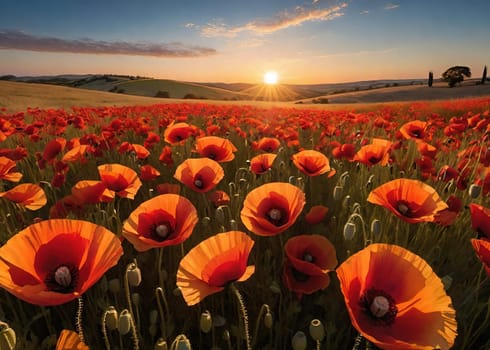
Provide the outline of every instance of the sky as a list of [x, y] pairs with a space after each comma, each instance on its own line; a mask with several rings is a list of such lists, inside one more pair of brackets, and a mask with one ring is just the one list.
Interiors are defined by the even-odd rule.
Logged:
[[373, 0], [276, 0], [272, 1], [262, 0], [128, 0], [46, 0], [40, 1], [0, 0], [0, 75], [33, 76], [67, 74], [119, 74], [197, 82], [260, 83], [268, 70], [277, 71], [280, 83], [299, 84], [313, 84], [382, 79], [415, 79], [427, 77], [430, 70], [436, 78], [453, 65], [469, 65], [475, 77], [481, 76], [484, 65], [490, 65], [490, 0], [395, 0], [391, 1]]

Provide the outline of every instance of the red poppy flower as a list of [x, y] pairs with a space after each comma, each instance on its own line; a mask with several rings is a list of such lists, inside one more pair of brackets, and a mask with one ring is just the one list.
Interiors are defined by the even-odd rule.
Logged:
[[440, 198], [434, 188], [418, 180], [406, 179], [401, 178], [393, 180], [382, 185], [372, 191], [366, 200], [371, 203], [383, 206], [389, 210], [398, 217], [407, 222], [411, 223], [430, 222], [434, 222], [434, 216], [440, 211], [448, 208], [447, 204]]
[[268, 153], [272, 153], [276, 151], [279, 147], [280, 146], [280, 142], [277, 138], [269, 137], [263, 137], [263, 138], [256, 142], [252, 142], [252, 147], [254, 150], [258, 150], [263, 151]]
[[418, 120], [414, 120], [406, 123], [400, 128], [400, 132], [405, 139], [411, 139], [420, 140], [425, 138], [426, 136], [426, 129], [428, 125], [428, 123], [423, 121]]
[[22, 179], [23, 174], [19, 172], [15, 172], [16, 162], [10, 159], [11, 158], [3, 157], [4, 156], [0, 157], [0, 180], [5, 180], [13, 182], [18, 182]]
[[146, 181], [150, 181], [156, 179], [161, 174], [157, 169], [152, 166], [148, 164], [147, 164], [140, 167], [140, 176], [141, 180]]
[[64, 148], [66, 145], [66, 139], [59, 137], [54, 139], [47, 143], [45, 147], [42, 155], [42, 159], [48, 162], [52, 161]]
[[79, 297], [102, 277], [107, 270], [116, 264], [123, 253], [120, 241], [114, 234], [105, 228], [86, 221], [62, 219], [53, 219], [39, 222], [31, 225], [10, 238], [4, 246], [0, 247], [0, 286], [19, 298], [33, 304], [45, 306], [61, 305]]
[[274, 162], [277, 156], [276, 154], [270, 153], [264, 153], [253, 157], [250, 161], [250, 169], [253, 173], [258, 175], [266, 173], [269, 169], [271, 169]]
[[159, 157], [159, 161], [170, 167], [171, 167], [175, 164], [174, 163], [172, 156], [172, 151], [171, 147], [167, 146], [166, 146], [164, 147], [163, 147], [162, 151]]
[[133, 199], [137, 193], [142, 184], [136, 172], [130, 168], [120, 164], [106, 164], [98, 166], [99, 175], [102, 181], [108, 189], [115, 192], [118, 196], [126, 198]]
[[133, 211], [123, 225], [123, 236], [134, 246], [137, 251], [144, 251], [154, 248], [161, 248], [167, 246], [179, 244], [186, 240], [192, 233], [194, 228], [198, 221], [197, 211], [191, 202], [184, 197], [174, 194], [163, 194], [155, 197], [142, 203]]
[[328, 158], [322, 153], [318, 151], [312, 150], [304, 150], [292, 155], [292, 160], [294, 165], [302, 172], [308, 176], [317, 176], [325, 173], [329, 171], [330, 167]]
[[79, 334], [73, 331], [68, 330], [64, 329], [61, 332], [56, 345], [56, 350], [89, 350], [89, 347], [85, 343], [81, 341]]
[[490, 278], [490, 241], [486, 239], [471, 239], [471, 243], [478, 257], [482, 263], [487, 274]]
[[218, 162], [228, 162], [234, 159], [234, 153], [238, 149], [227, 139], [215, 136], [205, 136], [197, 139], [195, 147], [197, 152], [202, 157], [206, 157], [214, 160]]
[[71, 195], [66, 196], [59, 200], [50, 208], [50, 212], [49, 217], [52, 219], [62, 218], [66, 218], [69, 214], [73, 214], [78, 218], [82, 218], [84, 211], [83, 204], [80, 204], [78, 199], [74, 197], [75, 196]]
[[318, 205], [311, 207], [309, 211], [305, 216], [305, 218], [306, 222], [310, 225], [314, 225], [320, 223], [325, 220], [327, 214], [329, 210], [328, 207], [321, 205]]
[[275, 182], [262, 185], [249, 192], [245, 198], [243, 208], [241, 212], [241, 220], [247, 229], [258, 235], [265, 236], [271, 236], [279, 234], [283, 232], [294, 224], [302, 210], [305, 204], [305, 194], [297, 187], [288, 183]]
[[90, 147], [87, 145], [78, 145], [76, 146], [75, 146], [67, 152], [66, 152], [62, 158], [62, 161], [66, 163], [78, 161], [81, 161], [82, 163], [86, 161], [85, 155]]
[[181, 143], [191, 136], [197, 133], [196, 127], [190, 125], [184, 122], [177, 123], [173, 122], [168, 125], [164, 132], [164, 141], [172, 145]]
[[422, 258], [399, 246], [386, 244], [372, 244], [349, 258], [337, 268], [337, 274], [350, 318], [353, 325], [365, 338], [380, 348], [390, 350], [424, 349], [431, 350], [439, 346], [442, 349], [450, 349], [454, 342], [457, 326], [455, 318], [455, 311], [451, 305], [451, 299], [445, 292], [442, 282], [427, 263]]
[[332, 155], [334, 158], [352, 160], [356, 153], [354, 144], [343, 144], [337, 146], [332, 149]]
[[5, 192], [0, 192], [0, 198], [3, 197], [18, 205], [30, 210], [37, 210], [43, 207], [47, 203], [47, 199], [46, 195], [44, 191], [39, 185], [28, 183], [23, 183]]
[[286, 259], [283, 269], [283, 280], [288, 289], [295, 293], [300, 297], [304, 294], [311, 294], [319, 290], [324, 289], [329, 285], [330, 279], [327, 273], [336, 267], [337, 261], [335, 248], [329, 240], [323, 236], [319, 235], [301, 235], [290, 238], [286, 243], [284, 247], [286, 255]]
[[484, 237], [490, 240], [490, 209], [475, 203], [472, 203], [469, 205], [471, 216], [472, 229], [477, 232], [479, 237]]
[[164, 183], [162, 184], [158, 184], [156, 187], [156, 191], [160, 194], [168, 194], [166, 193], [180, 194], [180, 191], [181, 189], [179, 184]]
[[388, 164], [390, 156], [390, 151], [392, 143], [387, 140], [378, 139], [374, 139], [372, 143], [361, 147], [358, 151], [353, 158], [353, 161], [357, 161], [366, 165], [371, 166], [377, 164], [381, 166], [385, 166]]
[[454, 195], [451, 195], [446, 202], [448, 206], [448, 208], [438, 212], [435, 216], [435, 222], [442, 226], [448, 226], [453, 224], [461, 210], [463, 206], [462, 200]]
[[119, 153], [127, 153], [134, 152], [134, 155], [139, 159], [146, 159], [150, 154], [149, 150], [144, 147], [144, 146], [137, 144], [132, 144], [128, 142], [123, 142], [120, 146], [118, 150]]
[[255, 272], [255, 265], [247, 266], [248, 257], [255, 242], [245, 233], [238, 231], [230, 231], [215, 235], [201, 242], [187, 253], [181, 261], [177, 273], [177, 285], [181, 292], [188, 306], [194, 305], [200, 302], [208, 296], [223, 290], [228, 284], [236, 281], [241, 282], [246, 280]]
[[212, 192], [208, 193], [207, 197], [212, 204], [216, 208], [223, 205], [229, 205], [231, 200], [229, 196], [226, 192], [219, 190], [217, 190]]
[[177, 180], [184, 184], [196, 192], [207, 192], [214, 188], [221, 180], [224, 176], [224, 171], [218, 162], [208, 158], [190, 158], [192, 159], [187, 159], [177, 167], [174, 176]]

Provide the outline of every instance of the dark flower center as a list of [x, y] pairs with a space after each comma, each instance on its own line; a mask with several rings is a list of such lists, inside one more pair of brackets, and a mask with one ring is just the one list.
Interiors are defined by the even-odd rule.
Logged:
[[78, 281], [79, 273], [78, 269], [72, 265], [60, 265], [46, 276], [45, 281], [47, 288], [51, 291], [65, 294], [70, 293], [74, 291]]
[[359, 301], [359, 304], [366, 314], [370, 316], [374, 322], [375, 325], [384, 326], [388, 326], [392, 325], [395, 321], [398, 310], [394, 299], [387, 293], [381, 290], [378, 290], [373, 288], [366, 291], [361, 297]]
[[380, 160], [380, 158], [375, 156], [372, 156], [368, 159], [369, 163], [374, 164], [378, 163]]
[[201, 178], [196, 178], [194, 181], [194, 186], [197, 188], [202, 189], [204, 187], [204, 183]]
[[169, 222], [165, 222], [154, 225], [154, 226], [151, 232], [152, 236], [152, 238], [156, 241], [161, 242], [169, 238], [169, 236], [173, 233], [173, 229]]
[[419, 130], [412, 130], [411, 132], [412, 136], [416, 137], [417, 138], [421, 138], [421, 131]]
[[274, 225], [277, 226], [281, 226], [287, 222], [287, 216], [285, 212], [282, 209], [278, 208], [271, 208], [266, 214], [266, 219]]
[[405, 201], [399, 201], [396, 205], [396, 210], [402, 215], [406, 217], [413, 217], [413, 213], [412, 210], [409, 205], [410, 204]]
[[313, 263], [315, 260], [314, 255], [313, 257], [310, 253], [306, 252], [305, 252], [302, 258], [302, 260], [310, 263]]

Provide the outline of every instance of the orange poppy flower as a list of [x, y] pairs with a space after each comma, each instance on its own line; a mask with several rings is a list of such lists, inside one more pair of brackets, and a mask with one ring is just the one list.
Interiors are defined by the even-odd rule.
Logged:
[[108, 189], [115, 192], [118, 196], [126, 198], [133, 199], [137, 193], [142, 184], [136, 172], [130, 168], [120, 164], [106, 164], [98, 166], [99, 176]]
[[184, 142], [188, 138], [196, 133], [196, 127], [190, 125], [184, 122], [177, 123], [173, 122], [167, 126], [164, 132], [164, 141], [172, 145], [177, 144]]
[[490, 240], [490, 209], [474, 203], [472, 203], [469, 205], [471, 216], [472, 229], [477, 232], [479, 237], [483, 237]]
[[435, 189], [428, 185], [420, 181], [411, 179], [396, 179], [386, 183], [371, 191], [367, 199], [368, 202], [383, 206], [389, 210], [398, 217], [409, 223], [434, 222], [434, 217], [438, 212], [448, 208], [447, 204], [441, 199]]
[[0, 192], [0, 198], [3, 197], [18, 205], [30, 210], [37, 210], [43, 207], [47, 202], [47, 198], [45, 193], [43, 189], [38, 185], [30, 183], [23, 183], [5, 192]]
[[264, 137], [259, 140], [260, 141], [254, 142], [252, 143], [252, 147], [254, 150], [258, 150], [263, 151], [268, 153], [272, 153], [276, 151], [279, 147], [280, 146], [280, 142], [277, 138], [269, 137]]
[[283, 232], [294, 224], [302, 210], [305, 204], [305, 194], [297, 187], [288, 183], [275, 182], [262, 185], [249, 192], [244, 201], [244, 205], [241, 214], [241, 220], [247, 229], [258, 235], [265, 236], [271, 236], [279, 234]]
[[122, 154], [123, 153], [134, 152], [134, 155], [139, 159], [146, 159], [150, 154], [149, 150], [144, 147], [144, 146], [137, 144], [132, 144], [126, 141], [119, 146], [118, 152]]
[[0, 180], [5, 180], [13, 182], [19, 182], [21, 179], [23, 175], [22, 173], [13, 171], [14, 170], [16, 166], [16, 162], [12, 160], [9, 158], [1, 156], [0, 159]]
[[490, 278], [490, 241], [485, 239], [471, 239], [471, 243], [478, 257], [482, 263], [487, 274]]
[[56, 350], [89, 350], [89, 347], [85, 343], [80, 340], [79, 334], [73, 331], [64, 329], [61, 332], [56, 345]]
[[386, 244], [372, 244], [349, 258], [337, 268], [337, 274], [350, 318], [353, 325], [365, 338], [380, 348], [390, 350], [422, 349], [431, 350], [438, 346], [442, 349], [449, 349], [455, 341], [457, 325], [455, 318], [455, 311], [451, 305], [451, 299], [446, 293], [441, 281], [424, 259], [399, 246]]
[[337, 265], [337, 261], [335, 248], [331, 242], [323, 236], [319, 235], [301, 235], [290, 238], [286, 243], [284, 247], [286, 255], [286, 259], [283, 269], [283, 280], [288, 289], [295, 292], [299, 298], [304, 294], [311, 294], [319, 290], [324, 289], [329, 285], [330, 279], [327, 272], [333, 270]]
[[388, 164], [390, 156], [390, 151], [392, 143], [387, 140], [378, 139], [374, 139], [372, 143], [361, 147], [358, 151], [353, 158], [353, 161], [357, 161], [366, 165], [371, 166], [377, 164], [381, 166], [385, 166]]
[[293, 163], [300, 171], [309, 176], [317, 176], [323, 174], [327, 172], [331, 169], [330, 167], [328, 158], [322, 153], [318, 151], [312, 150], [304, 150], [292, 155], [292, 159]]
[[253, 157], [250, 161], [250, 169], [253, 173], [258, 175], [266, 173], [269, 169], [271, 169], [274, 162], [277, 156], [276, 154], [270, 153], [264, 153]]
[[73, 162], [78, 161], [85, 162], [86, 160], [85, 155], [90, 147], [87, 145], [76, 145], [71, 149], [67, 152], [66, 152], [62, 158], [62, 161], [66, 163], [69, 162]]
[[185, 241], [192, 233], [194, 228], [198, 221], [198, 217], [196, 209], [192, 203], [184, 197], [176, 194], [164, 194], [155, 197], [140, 204], [130, 215], [123, 225], [122, 235], [134, 246], [137, 251], [144, 251], [154, 248], [159, 248], [179, 244]]
[[236, 281], [241, 282], [246, 280], [255, 272], [255, 265], [247, 266], [248, 257], [255, 242], [245, 233], [238, 231], [230, 231], [215, 235], [201, 242], [187, 253], [181, 261], [177, 273], [177, 281], [176, 283], [182, 294], [186, 303], [190, 306], [198, 303], [208, 296], [223, 290], [228, 284]]
[[197, 139], [195, 147], [197, 152], [202, 157], [206, 157], [214, 160], [218, 162], [229, 162], [235, 158], [234, 153], [238, 149], [227, 139], [215, 136], [205, 136]]
[[318, 205], [311, 207], [309, 211], [305, 216], [305, 218], [306, 222], [310, 225], [314, 225], [324, 221], [329, 210], [328, 207], [321, 205]]
[[78, 204], [82, 206], [86, 204], [95, 204], [103, 202], [110, 202], [114, 199], [115, 195], [113, 191], [109, 190], [106, 186], [102, 181], [90, 180], [83, 180], [76, 183], [72, 188], [71, 192], [73, 197]]
[[224, 176], [224, 171], [219, 163], [209, 158], [190, 158], [192, 159], [187, 159], [178, 166], [173, 177], [195, 191], [204, 193], [209, 191], [215, 187], [221, 180]]
[[426, 129], [428, 125], [428, 123], [423, 121], [417, 120], [416, 120], [405, 123], [399, 130], [401, 134], [405, 139], [411, 139], [420, 140], [425, 138], [426, 136]]
[[115, 265], [123, 253], [120, 241], [117, 236], [105, 228], [86, 221], [63, 219], [51, 219], [32, 224], [9, 239], [6, 244], [0, 247], [0, 286], [22, 300], [36, 305], [49, 306], [64, 304], [79, 297], [103, 276], [108, 269]]

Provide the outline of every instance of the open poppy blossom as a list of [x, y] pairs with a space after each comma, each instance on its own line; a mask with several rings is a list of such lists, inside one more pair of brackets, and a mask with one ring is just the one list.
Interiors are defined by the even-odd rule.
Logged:
[[306, 150], [298, 152], [292, 155], [292, 159], [293, 163], [300, 171], [308, 176], [317, 176], [325, 173], [329, 171], [330, 167], [328, 158], [322, 153], [318, 151], [312, 150]]
[[463, 206], [462, 200], [454, 195], [452, 195], [447, 199], [446, 203], [448, 206], [448, 208], [438, 212], [435, 216], [435, 222], [442, 226], [447, 226], [452, 225], [455, 221]]
[[490, 278], [490, 241], [486, 239], [471, 239], [471, 243], [478, 257], [482, 263], [487, 274]]
[[157, 170], [157, 169], [152, 166], [148, 164], [147, 164], [140, 167], [140, 174], [141, 180], [146, 181], [150, 181], [155, 179], [162, 174]]
[[123, 253], [120, 241], [117, 236], [105, 228], [87, 221], [63, 219], [51, 219], [32, 224], [9, 239], [6, 244], [0, 247], [0, 286], [22, 300], [37, 305], [48, 306], [64, 304], [79, 297], [101, 278], [107, 270], [116, 264]]
[[280, 141], [276, 138], [272, 137], [264, 137], [259, 140], [255, 142], [252, 143], [252, 147], [254, 150], [258, 150], [263, 151], [268, 153], [272, 153], [276, 151], [278, 149], [280, 145]]
[[300, 297], [304, 294], [311, 294], [319, 290], [324, 289], [330, 284], [330, 279], [327, 273], [336, 267], [337, 261], [335, 248], [331, 242], [323, 236], [319, 235], [301, 235], [290, 238], [286, 243], [284, 247], [286, 256], [283, 269], [283, 280], [288, 289], [295, 293]]
[[62, 161], [66, 163], [79, 161], [83, 162], [87, 161], [85, 156], [89, 149], [89, 145], [76, 145], [71, 149], [64, 154], [62, 158]]
[[189, 306], [194, 305], [200, 302], [208, 296], [223, 290], [227, 285], [233, 282], [241, 282], [246, 280], [255, 272], [255, 265], [247, 266], [248, 257], [255, 242], [246, 234], [239, 231], [230, 231], [215, 235], [201, 242], [187, 253], [181, 261], [177, 273], [177, 286], [181, 291], [185, 301]]
[[229, 140], [221, 137], [215, 136], [205, 136], [197, 139], [195, 145], [197, 153], [202, 157], [206, 157], [214, 160], [218, 162], [229, 162], [235, 158], [234, 153], [237, 149]]
[[136, 172], [130, 168], [120, 164], [106, 164], [98, 166], [99, 175], [102, 181], [108, 189], [115, 192], [119, 196], [125, 198], [134, 199], [134, 198], [142, 184]]
[[390, 141], [381, 139], [374, 139], [372, 143], [367, 145], [362, 146], [353, 158], [353, 161], [357, 161], [366, 165], [371, 166], [377, 164], [381, 166], [385, 166], [388, 164], [390, 156], [390, 151], [392, 143]]
[[471, 215], [471, 219], [472, 229], [477, 232], [479, 237], [483, 237], [490, 240], [490, 209], [475, 203], [471, 203], [469, 206]]
[[215, 190], [217, 191], [209, 192], [207, 195], [208, 200], [212, 203], [215, 208], [217, 208], [220, 206], [225, 205], [229, 205], [231, 200], [229, 195], [225, 192], [220, 190]]
[[243, 208], [241, 212], [241, 220], [247, 229], [258, 235], [265, 236], [271, 236], [279, 234], [283, 232], [294, 224], [302, 210], [305, 204], [305, 194], [297, 187], [289, 183], [275, 182], [262, 185], [249, 192], [245, 198]]
[[159, 248], [179, 244], [185, 241], [192, 233], [194, 228], [198, 221], [198, 217], [196, 209], [192, 203], [184, 197], [176, 194], [163, 194], [146, 201], [139, 205], [130, 215], [128, 219], [124, 222], [122, 234], [135, 248], [138, 251], [144, 251], [154, 248]]
[[196, 127], [184, 122], [179, 122], [177, 123], [173, 122], [168, 125], [164, 132], [164, 141], [172, 145], [178, 144], [183, 142], [191, 136], [196, 134]]
[[224, 176], [224, 171], [219, 163], [209, 158], [190, 158], [181, 163], [177, 168], [174, 175], [176, 179], [196, 192], [207, 192], [214, 188], [221, 180]]
[[17, 163], [9, 158], [1, 156], [0, 159], [0, 180], [5, 180], [13, 182], [19, 182], [21, 179], [23, 175], [22, 173], [14, 171]]
[[113, 191], [109, 190], [106, 186], [102, 181], [92, 180], [83, 180], [76, 183], [72, 188], [71, 192], [73, 197], [78, 204], [82, 206], [86, 204], [95, 204], [103, 202], [110, 202], [114, 199], [115, 195]]
[[368, 340], [380, 348], [390, 350], [422, 349], [431, 350], [435, 348], [448, 349], [454, 344], [457, 326], [455, 316], [455, 311], [440, 279], [424, 259], [399, 246], [386, 244], [372, 244], [349, 258], [336, 269], [347, 309], [353, 326]]
[[368, 202], [382, 206], [389, 210], [398, 217], [407, 222], [411, 223], [430, 222], [434, 222], [434, 217], [438, 212], [448, 208], [447, 204], [441, 199], [435, 189], [428, 185], [422, 182], [417, 180], [401, 178], [390, 181], [372, 190], [367, 199]]
[[258, 155], [254, 157], [250, 160], [250, 169], [254, 174], [258, 175], [266, 173], [267, 171], [271, 169], [274, 162], [277, 156], [276, 154], [272, 153], [264, 153]]
[[419, 120], [416, 120], [405, 123], [399, 130], [401, 134], [405, 139], [410, 139], [419, 140], [424, 139], [426, 136], [426, 131], [428, 124], [427, 122]]
[[64, 329], [61, 332], [56, 345], [56, 350], [89, 350], [89, 347], [85, 343], [81, 341], [79, 334], [73, 331]]
[[0, 198], [2, 197], [7, 199], [16, 204], [30, 210], [37, 210], [43, 207], [47, 203], [47, 199], [46, 195], [44, 191], [39, 185], [30, 183], [23, 183], [5, 192], [0, 192]]

